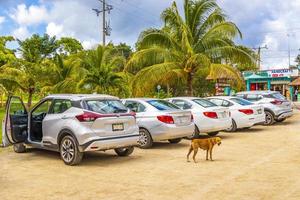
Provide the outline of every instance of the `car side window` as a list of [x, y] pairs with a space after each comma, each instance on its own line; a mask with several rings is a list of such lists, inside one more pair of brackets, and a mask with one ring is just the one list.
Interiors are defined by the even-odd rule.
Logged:
[[49, 110], [50, 106], [52, 102], [52, 100], [46, 100], [33, 110], [31, 116], [33, 120], [37, 120], [37, 121], [41, 120], [45, 117]]
[[53, 105], [49, 112], [51, 114], [59, 114], [64, 112], [73, 106], [72, 105], [72, 104], [70, 100], [56, 99], [58, 100], [54, 100]]
[[180, 108], [184, 110], [191, 109], [192, 108], [192, 104], [188, 103], [187, 101], [181, 100], [172, 100], [172, 103], [179, 107]]
[[223, 100], [222, 106], [227, 107], [229, 107], [233, 105], [234, 104], [226, 100]]
[[246, 95], [246, 98], [245, 99], [249, 101], [254, 102], [259, 100], [258, 95], [254, 94], [250, 94]]
[[131, 110], [132, 111], [137, 113], [144, 112], [145, 112], [146, 108], [144, 105], [138, 102], [132, 101], [126, 101], [125, 104], [125, 106]]
[[223, 100], [221, 99], [210, 99], [208, 100], [215, 104], [219, 106], [223, 106]]

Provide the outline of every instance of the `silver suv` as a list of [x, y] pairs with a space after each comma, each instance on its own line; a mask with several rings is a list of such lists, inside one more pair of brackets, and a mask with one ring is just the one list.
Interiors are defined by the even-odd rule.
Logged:
[[285, 120], [287, 118], [293, 115], [293, 112], [291, 102], [290, 102], [282, 95], [279, 92], [275, 91], [249, 91], [245, 92], [240, 92], [235, 95], [242, 98], [243, 98], [256, 104], [259, 104], [263, 106], [266, 114], [265, 125], [271, 125], [275, 122], [281, 122]]
[[3, 146], [14, 145], [15, 152], [20, 153], [25, 152], [26, 145], [38, 148], [61, 152], [60, 153], [62, 160], [68, 165], [77, 165], [82, 159], [84, 152], [114, 149], [119, 156], [129, 156], [133, 151], [133, 146], [136, 146], [139, 138], [139, 131], [134, 114], [130, 113], [128, 109], [124, 106], [118, 98], [112, 96], [102, 95], [50, 95], [43, 99], [28, 112], [20, 98], [15, 96], [9, 97], [6, 107], [6, 115], [3, 124]]

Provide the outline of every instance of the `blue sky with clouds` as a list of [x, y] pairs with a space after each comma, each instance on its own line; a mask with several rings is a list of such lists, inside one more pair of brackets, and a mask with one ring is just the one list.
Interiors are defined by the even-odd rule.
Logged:
[[[251, 47], [255, 47], [267, 45], [268, 49], [262, 51], [262, 64], [264, 69], [277, 68], [283, 68], [288, 66], [288, 44], [290, 41], [291, 57], [292, 64], [299, 51], [300, 45], [299, 34], [300, 36], [300, 0], [295, 0], [283, 2], [282, 0], [237, 0], [217, 0], [226, 13], [229, 19], [237, 24], [240, 28], [243, 34], [243, 40], [237, 42]], [[20, 39], [24, 39], [34, 33], [57, 35], [57, 37], [68, 36], [74, 37], [80, 40], [83, 44], [85, 48], [90, 48], [100, 41], [100, 20], [91, 9], [99, 7], [99, 1], [95, 0], [0, 0], [0, 35], [12, 35]], [[115, 7], [109, 16], [111, 26], [113, 30], [111, 36], [107, 39], [116, 43], [123, 42], [134, 45], [140, 32], [145, 29], [151, 27], [160, 27], [162, 24], [159, 17], [160, 13], [167, 7], [170, 6], [173, 0], [106, 0]], [[176, 0], [179, 6], [182, 6], [182, 0]]]

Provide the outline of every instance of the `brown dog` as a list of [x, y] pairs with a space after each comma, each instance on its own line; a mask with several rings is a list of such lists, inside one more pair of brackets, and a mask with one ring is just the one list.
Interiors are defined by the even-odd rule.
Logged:
[[198, 151], [198, 148], [200, 148], [204, 150], [206, 150], [206, 160], [208, 160], [208, 153], [210, 153], [210, 160], [213, 161], [212, 156], [212, 151], [215, 144], [221, 145], [221, 138], [219, 137], [212, 137], [214, 138], [198, 139], [193, 139], [191, 143], [191, 145], [189, 151], [187, 155], [187, 162], [191, 162], [189, 160], [189, 155], [190, 155], [192, 151], [194, 151], [193, 158], [194, 162], [196, 163], [196, 162], [195, 158]]

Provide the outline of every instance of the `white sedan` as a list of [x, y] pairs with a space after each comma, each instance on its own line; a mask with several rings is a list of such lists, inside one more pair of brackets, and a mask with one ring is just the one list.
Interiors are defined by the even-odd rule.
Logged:
[[215, 96], [217, 97], [212, 97], [206, 98], [213, 103], [230, 109], [232, 120], [232, 125], [228, 130], [228, 131], [233, 132], [237, 130], [238, 129], [245, 128], [249, 128], [257, 124], [262, 124], [265, 120], [265, 115], [263, 106], [259, 105], [256, 105], [248, 101], [241, 98], [228, 96]]
[[196, 127], [195, 133], [197, 134], [202, 133], [206, 133], [211, 136], [217, 135], [219, 131], [225, 130], [231, 127], [232, 121], [230, 114], [229, 109], [217, 105], [205, 99], [194, 97], [178, 97], [174, 98], [166, 99], [172, 103], [184, 110], [189, 110], [192, 112], [194, 120]]

